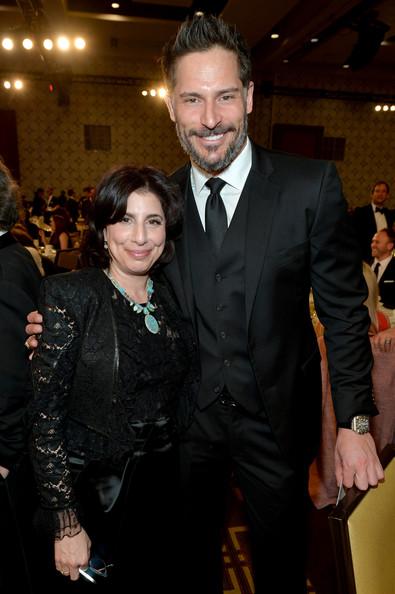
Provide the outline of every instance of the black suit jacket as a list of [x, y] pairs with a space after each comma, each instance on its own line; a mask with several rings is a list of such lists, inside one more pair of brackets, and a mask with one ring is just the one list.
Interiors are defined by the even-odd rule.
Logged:
[[36, 309], [41, 276], [35, 263], [29, 252], [14, 239], [10, 233], [0, 236], [0, 339], [1, 345], [0, 368], [0, 465], [9, 468], [16, 462], [24, 446], [24, 439], [22, 419], [30, 392], [28, 352], [24, 345], [26, 337], [25, 333], [26, 317], [29, 312]]
[[[326, 340], [334, 401], [338, 422], [347, 422], [356, 414], [376, 414], [372, 396], [370, 373], [372, 362], [368, 333], [369, 321], [367, 310], [362, 304], [367, 296], [354, 236], [351, 231], [339, 179], [334, 166], [326, 162], [301, 158], [269, 151], [253, 145], [253, 161], [249, 175], [254, 190], [248, 197], [249, 202], [245, 246], [245, 322], [248, 329], [248, 346], [261, 397], [275, 437], [284, 451], [292, 456], [306, 442], [315, 441], [320, 424], [321, 400], [320, 359], [309, 310], [309, 290], [312, 285], [319, 318], [326, 328]], [[200, 248], [189, 243], [188, 235], [185, 230], [176, 247], [176, 257], [167, 267], [167, 273], [186, 315], [194, 319], [194, 306], [188, 250]], [[190, 171], [189, 164], [172, 177], [185, 192]], [[185, 216], [188, 217], [188, 197], [186, 193]]]
[[[365, 261], [369, 262], [372, 256], [371, 251], [371, 242], [374, 235], [377, 231], [377, 227], [374, 213], [371, 204], [369, 204], [362, 207], [357, 207], [351, 217], [356, 233], [362, 257]], [[394, 211], [384, 208], [384, 214], [386, 218], [388, 228], [392, 228], [395, 219], [394, 215]]]
[[395, 309], [395, 258], [393, 257], [390, 261], [380, 279], [379, 284], [379, 289], [380, 299], [384, 307], [391, 309]]

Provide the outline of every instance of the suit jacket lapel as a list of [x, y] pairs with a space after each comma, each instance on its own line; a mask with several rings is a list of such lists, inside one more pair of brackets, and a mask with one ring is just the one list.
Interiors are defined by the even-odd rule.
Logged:
[[252, 167], [243, 192], [248, 192], [248, 210], [246, 232], [245, 284], [246, 288], [246, 319], [248, 328], [257, 288], [264, 264], [276, 202], [279, 192], [279, 187], [268, 178], [274, 169], [267, 154], [253, 145], [253, 156]]

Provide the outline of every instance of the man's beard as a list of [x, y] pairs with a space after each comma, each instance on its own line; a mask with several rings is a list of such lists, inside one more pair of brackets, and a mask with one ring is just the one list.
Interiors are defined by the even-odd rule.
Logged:
[[[245, 114], [242, 124], [237, 135], [227, 148], [224, 157], [214, 162], [209, 161], [200, 154], [189, 139], [194, 136], [203, 137], [207, 137], [228, 132], [234, 132], [237, 130], [233, 127], [227, 127], [219, 126], [214, 129], [210, 130], [205, 129], [201, 130], [191, 130], [188, 134], [181, 130], [176, 122], [176, 131], [181, 145], [183, 149], [189, 156], [192, 162], [205, 171], [212, 174], [217, 174], [224, 170], [231, 164], [241, 151], [245, 143], [247, 136], [248, 121], [247, 114]], [[217, 147], [212, 147], [211, 152], [215, 151]], [[210, 146], [207, 151], [210, 153]]]

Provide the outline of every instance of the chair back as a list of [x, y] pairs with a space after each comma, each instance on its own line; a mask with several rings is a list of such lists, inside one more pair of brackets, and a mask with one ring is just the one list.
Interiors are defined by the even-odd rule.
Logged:
[[59, 267], [59, 268], [63, 268], [67, 270], [74, 270], [78, 268], [80, 255], [81, 253], [79, 249], [75, 248], [69, 248], [71, 249], [58, 250], [56, 256], [55, 261], [55, 265]]
[[366, 491], [361, 491], [354, 487], [348, 491], [344, 499], [329, 513], [329, 522], [335, 554], [339, 594], [395, 594], [395, 447], [392, 443], [384, 448], [380, 457], [385, 471], [385, 481], [374, 488], [370, 488]]

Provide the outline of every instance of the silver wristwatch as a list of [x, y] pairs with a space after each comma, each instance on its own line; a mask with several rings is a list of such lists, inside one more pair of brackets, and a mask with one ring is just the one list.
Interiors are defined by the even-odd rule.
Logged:
[[358, 434], [364, 434], [369, 432], [370, 428], [370, 417], [367, 415], [357, 415], [352, 418], [350, 428], [355, 432]]

